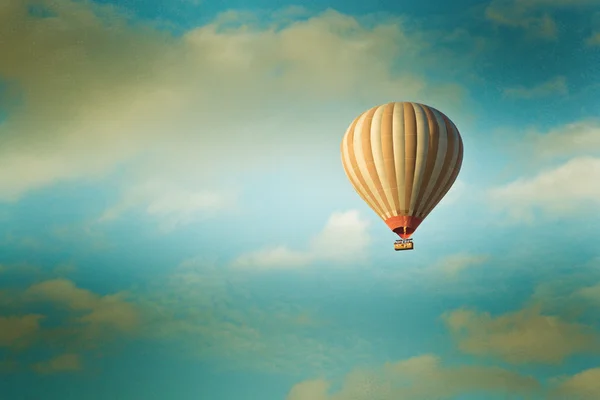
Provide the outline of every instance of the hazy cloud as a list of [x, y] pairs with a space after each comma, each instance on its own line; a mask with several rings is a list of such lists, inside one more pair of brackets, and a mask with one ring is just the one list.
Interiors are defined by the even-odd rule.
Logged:
[[530, 178], [521, 178], [505, 185], [493, 188], [488, 191], [488, 197], [491, 204], [497, 211], [506, 212], [513, 221], [527, 221], [531, 222], [534, 218], [534, 210], [542, 210], [547, 217], [556, 219], [575, 214], [582, 215], [588, 210], [597, 208], [600, 203], [600, 185], [596, 184], [600, 175], [600, 158], [586, 157], [582, 156], [571, 160], [558, 167], [540, 172], [537, 176]]
[[[459, 107], [463, 89], [452, 83], [428, 84], [421, 75], [420, 62], [431, 64], [431, 55], [420, 57], [429, 47], [421, 45], [418, 33], [407, 32], [401, 19], [381, 16], [373, 26], [331, 10], [305, 20], [292, 22], [285, 13], [275, 13], [270, 22], [260, 24], [252, 13], [225, 12], [208, 24], [176, 37], [143, 23], [131, 24], [110, 8], [90, 2], [40, 1], [53, 12], [53, 18], [37, 18], [28, 13], [26, 4], [18, 0], [2, 1], [0, 23], [2, 61], [0, 75], [7, 80], [9, 94], [0, 100], [9, 113], [0, 128], [0, 199], [14, 200], [34, 189], [74, 179], [99, 179], [117, 171], [123, 179], [123, 199], [104, 213], [105, 219], [114, 218], [126, 209], [139, 206], [155, 217], [166, 219], [167, 229], [200, 217], [230, 202], [229, 192], [237, 193], [243, 185], [243, 172], [278, 161], [286, 152], [318, 154], [324, 142], [337, 139], [320, 133], [345, 128], [331, 121], [347, 121], [368, 105], [401, 97], [421, 101], [427, 95], [428, 102], [443, 109]], [[399, 58], [412, 60], [404, 70], [397, 72], [392, 69]], [[340, 102], [346, 102], [346, 112], [330, 111], [332, 103], [338, 111]]]
[[571, 355], [585, 353], [600, 349], [600, 338], [595, 331], [584, 325], [563, 321], [558, 317], [541, 314], [539, 307], [531, 307], [519, 311], [507, 313], [496, 317], [492, 316], [488, 313], [479, 313], [471, 310], [461, 309], [444, 314], [443, 319], [458, 343], [459, 348], [466, 353], [479, 356], [496, 357], [513, 364], [535, 363], [558, 364]]
[[586, 39], [586, 45], [591, 47], [600, 46], [600, 32], [594, 32], [593, 34]]
[[406, 400], [451, 399], [464, 394], [485, 392], [491, 394], [520, 395], [525, 396], [536, 393], [539, 389], [539, 384], [535, 378], [522, 375], [496, 367], [474, 366], [444, 366], [438, 357], [431, 355], [424, 355], [393, 363], [386, 363], [382, 368], [357, 370], [348, 374], [344, 380], [340, 389], [335, 391], [331, 390], [332, 383], [321, 379], [302, 382], [294, 386], [285, 400], [390, 400], [401, 399]]
[[435, 268], [442, 271], [448, 275], [455, 276], [468, 269], [479, 266], [488, 260], [488, 257], [484, 255], [469, 254], [465, 253], [461, 253], [444, 257], [436, 264]]
[[142, 207], [146, 214], [157, 218], [161, 223], [162, 229], [167, 232], [181, 226], [215, 214], [223, 211], [230, 210], [236, 205], [236, 194], [216, 191], [200, 190], [191, 190], [183, 188], [170, 182], [149, 181], [144, 183], [124, 189], [124, 195], [120, 202], [107, 209], [99, 218], [98, 222], [105, 222], [113, 220], [119, 217], [125, 212]]
[[554, 13], [563, 9], [572, 9], [597, 5], [597, 0], [492, 0], [485, 10], [485, 17], [489, 20], [498, 25], [522, 29], [533, 36], [548, 39], [556, 39], [558, 33], [557, 24], [553, 17]]
[[347, 262], [364, 260], [370, 241], [370, 237], [368, 233], [368, 221], [362, 218], [356, 209], [344, 212], [336, 212], [331, 215], [322, 231], [312, 238], [307, 249], [303, 251], [291, 249], [285, 246], [280, 246], [241, 255], [232, 263], [238, 267], [249, 267], [261, 269], [282, 268], [292, 268], [305, 265], [315, 261]]
[[577, 290], [573, 295], [579, 296], [593, 304], [600, 307], [600, 282], [593, 285], [587, 285]]
[[[45, 355], [48, 351], [65, 353], [49, 360], [38, 362], [30, 366], [34, 371], [44, 374], [81, 370], [80, 351], [104, 349], [116, 340], [127, 339], [138, 333], [142, 322], [142, 317], [137, 306], [125, 300], [125, 293], [120, 293], [100, 295], [89, 290], [80, 288], [71, 281], [61, 278], [43, 281], [34, 284], [25, 289], [11, 286], [10, 289], [0, 290], [0, 306], [4, 314], [0, 316], [0, 346], [18, 351], [19, 356], [25, 354], [25, 359], [30, 362], [30, 356], [41, 350]], [[5, 366], [9, 371], [23, 360], [17, 357], [11, 365]], [[21, 310], [26, 310], [31, 313], [19, 315]], [[29, 271], [34, 280], [39, 277]]]
[[531, 87], [527, 87], [521, 86], [505, 88], [502, 93], [508, 97], [530, 99], [554, 95], [564, 95], [568, 94], [568, 87], [565, 77], [559, 76]]
[[25, 291], [25, 298], [31, 301], [46, 302], [51, 303], [59, 307], [64, 307], [70, 311], [83, 314], [76, 316], [76, 322], [84, 325], [88, 335], [100, 335], [106, 330], [126, 333], [134, 331], [140, 323], [137, 311], [133, 305], [124, 300], [124, 295], [120, 293], [101, 296], [88, 290], [79, 288], [71, 281], [64, 279], [55, 279], [33, 285]]
[[565, 378], [553, 392], [550, 398], [553, 399], [587, 400], [595, 400], [600, 398], [600, 368], [592, 368], [576, 374], [574, 376]]
[[32, 368], [35, 372], [42, 374], [49, 374], [69, 372], [75, 372], [81, 370], [82, 368], [79, 354], [63, 354], [51, 359], [51, 360], [40, 362], [33, 365]]
[[[184, 357], [212, 360], [216, 368], [225, 369], [259, 370], [263, 372], [298, 373], [305, 370], [331, 372], [341, 368], [349, 362], [360, 362], [370, 358], [371, 343], [349, 330], [336, 326], [333, 321], [321, 321], [315, 311], [281, 300], [262, 302], [258, 288], [247, 281], [255, 274], [245, 275], [240, 271], [233, 271], [208, 260], [199, 258], [185, 261], [168, 276], [159, 278], [153, 283], [136, 291], [136, 304], [143, 308], [146, 320], [145, 331], [148, 338], [155, 341], [172, 345], [174, 351]], [[323, 323], [327, 325], [327, 335], [322, 334]]]
[[37, 314], [29, 314], [31, 315], [17, 316], [0, 316], [0, 347], [15, 347], [17, 348], [27, 346], [33, 339], [40, 329], [40, 323], [44, 316]]
[[485, 17], [489, 20], [498, 25], [523, 29], [535, 36], [547, 39], [554, 39], [557, 35], [557, 28], [556, 23], [552, 17], [547, 11], [543, 11], [534, 4], [516, 0], [493, 0], [488, 6], [485, 11]]
[[590, 119], [566, 124], [552, 129], [546, 132], [531, 132], [526, 135], [525, 142], [528, 154], [545, 159], [586, 155], [594, 153], [600, 153], [600, 120]]

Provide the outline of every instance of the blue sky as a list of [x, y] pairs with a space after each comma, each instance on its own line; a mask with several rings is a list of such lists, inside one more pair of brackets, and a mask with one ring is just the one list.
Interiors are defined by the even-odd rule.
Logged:
[[[597, 244], [600, 198], [600, 102], [600, 5], [597, 0], [473, 1], [283, 2], [121, 1], [6, 1], [0, 5], [0, 391], [7, 399], [256, 399], [265, 400], [600, 399], [600, 257]], [[419, 101], [442, 110], [457, 124], [465, 143], [464, 164], [455, 186], [414, 235], [416, 250], [397, 254], [390, 248], [395, 236], [354, 192], [342, 169], [338, 146], [349, 123], [365, 109], [390, 101]]]

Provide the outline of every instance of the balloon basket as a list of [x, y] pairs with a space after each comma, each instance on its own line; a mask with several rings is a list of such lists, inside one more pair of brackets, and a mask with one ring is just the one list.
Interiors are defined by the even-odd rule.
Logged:
[[412, 240], [413, 239], [408, 239], [404, 240], [397, 240], [394, 244], [394, 251], [413, 250], [414, 248], [414, 244]]

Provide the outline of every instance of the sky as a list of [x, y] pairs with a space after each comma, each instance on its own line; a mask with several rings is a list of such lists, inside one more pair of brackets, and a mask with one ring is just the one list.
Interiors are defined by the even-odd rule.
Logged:
[[[193, 0], [3, 0], [0, 4], [0, 388], [1, 399], [92, 400], [488, 400], [504, 399], [597, 400], [600, 396], [600, 231], [600, 4], [598, 0], [387, 1], [313, 0], [297, 3], [267, 0], [216, 2]], [[414, 251], [393, 252], [395, 236], [355, 193], [342, 168], [339, 145], [348, 126], [363, 110], [392, 101], [417, 101], [441, 110], [458, 126], [464, 142], [464, 161], [456, 184], [414, 234]]]

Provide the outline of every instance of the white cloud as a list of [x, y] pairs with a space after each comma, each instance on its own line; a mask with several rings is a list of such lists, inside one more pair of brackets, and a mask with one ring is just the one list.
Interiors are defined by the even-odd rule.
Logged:
[[324, 228], [318, 235], [311, 240], [310, 246], [312, 254], [319, 259], [335, 261], [348, 261], [360, 259], [364, 256], [370, 243], [370, 237], [368, 233], [369, 221], [361, 216], [358, 211], [354, 210], [344, 212], [336, 212], [331, 215]]
[[586, 120], [578, 121], [555, 128], [543, 133], [535, 132], [530, 132], [526, 138], [527, 148], [528, 154], [545, 159], [549, 159], [568, 156], [588, 155], [600, 152], [600, 120]]
[[216, 214], [220, 212], [229, 211], [235, 207], [237, 194], [232, 191], [206, 191], [200, 183], [196, 189], [183, 187], [169, 182], [153, 181], [145, 182], [136, 186], [129, 187], [124, 190], [124, 195], [120, 202], [105, 211], [97, 222], [107, 222], [119, 217], [125, 212], [134, 209], [142, 208], [146, 214], [154, 217], [160, 220], [164, 231], [170, 231], [175, 228]]
[[548, 169], [531, 178], [522, 178], [500, 187], [493, 188], [488, 192], [489, 200], [496, 210], [507, 213], [512, 220], [523, 221], [532, 221], [534, 217], [534, 210], [541, 210], [548, 218], [559, 218], [576, 214], [581, 214], [600, 205], [600, 187], [597, 183], [600, 178], [600, 158], [586, 157], [577, 157], [554, 169]]
[[284, 246], [280, 246], [241, 255], [233, 263], [237, 267], [267, 268], [275, 268], [280, 269], [291, 268], [305, 265], [315, 261], [350, 262], [363, 260], [370, 243], [370, 237], [367, 230], [369, 224], [367, 220], [362, 218], [356, 209], [344, 212], [337, 212], [332, 214], [321, 232], [311, 239], [308, 247], [305, 251], [294, 250]]
[[440, 202], [436, 208], [449, 205], [454, 204], [459, 200], [462, 200], [463, 195], [468, 192], [469, 187], [462, 179], [457, 179], [443, 198]]
[[[512, 143], [509, 151], [512, 156], [519, 155], [522, 159], [520, 178], [506, 184], [494, 187], [487, 191], [486, 195], [491, 205], [495, 210], [508, 213], [509, 218], [502, 223], [525, 222], [533, 222], [538, 211], [553, 219], [580, 214], [588, 211], [600, 201], [600, 191], [596, 190], [598, 186], [593, 183], [599, 179], [600, 147], [600, 122], [596, 119], [586, 119], [565, 124], [545, 131], [529, 130], [518, 144]], [[537, 175], [527, 176], [531, 170], [537, 171]], [[540, 166], [546, 167], [540, 170]]]
[[568, 94], [568, 88], [566, 78], [561, 76], [559, 76], [531, 87], [518, 86], [504, 89], [503, 92], [505, 96], [519, 98], [530, 99], [554, 95], [564, 95]]
[[537, 393], [539, 389], [539, 383], [532, 377], [522, 375], [496, 367], [476, 366], [444, 366], [438, 357], [431, 355], [424, 355], [393, 363], [386, 363], [382, 368], [355, 370], [347, 375], [339, 390], [333, 391], [331, 383], [322, 379], [311, 380], [299, 383], [290, 390], [285, 400], [394, 400], [399, 399], [408, 400], [451, 399], [463, 394], [484, 392], [492, 394], [517, 395], [525, 396]]
[[[421, 64], [432, 65], [431, 49], [423, 43], [419, 32], [408, 32], [402, 19], [379, 17], [376, 24], [362, 24], [358, 19], [330, 10], [302, 21], [289, 21], [294, 12], [274, 14], [272, 22], [260, 25], [253, 14], [226, 13], [178, 38], [143, 24], [132, 25], [109, 8], [88, 2], [41, 1], [55, 12], [56, 18], [32, 18], [21, 0], [7, 0], [0, 5], [0, 54], [0, 76], [10, 77], [10, 97], [0, 99], [10, 112], [0, 128], [3, 145], [0, 149], [0, 200], [17, 200], [26, 193], [64, 180], [99, 179], [117, 170], [125, 188], [131, 187], [134, 192], [152, 180], [158, 189], [146, 191], [139, 205], [175, 226], [198, 216], [201, 209], [212, 209], [217, 200], [208, 197], [242, 189], [245, 178], [253, 169], [289, 160], [289, 154], [325, 155], [339, 138], [321, 132], [343, 131], [347, 122], [368, 105], [399, 99], [425, 101], [443, 110], [457, 110], [465, 93], [455, 83], [428, 84], [421, 74]], [[108, 216], [130, 206], [134, 195], [125, 189], [123, 201], [106, 211]], [[398, 59], [412, 60], [402, 71], [393, 70]]]

